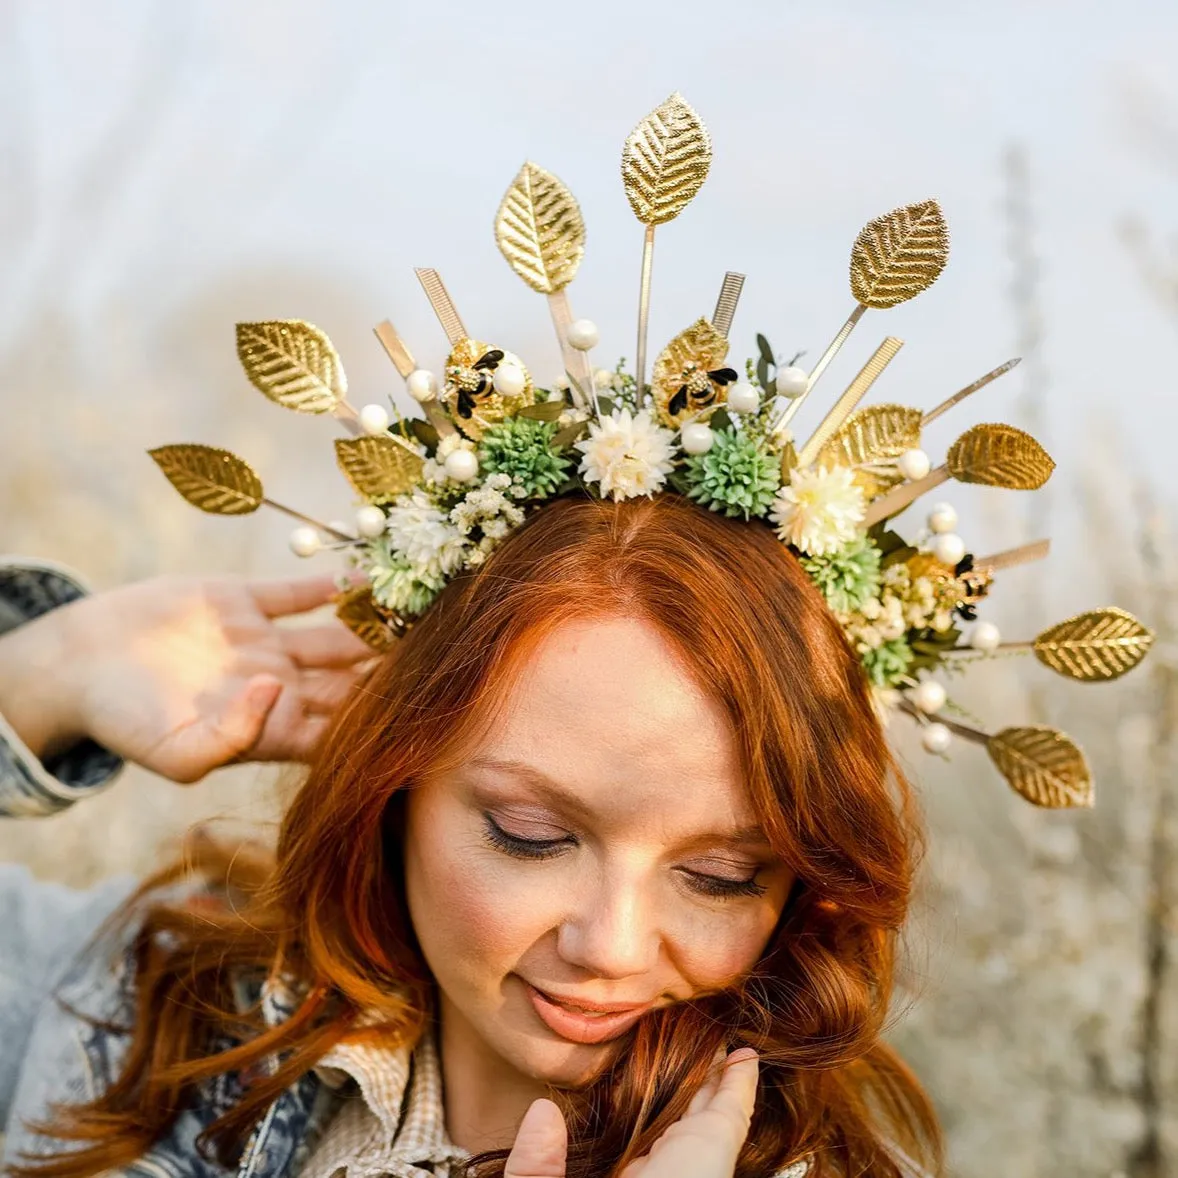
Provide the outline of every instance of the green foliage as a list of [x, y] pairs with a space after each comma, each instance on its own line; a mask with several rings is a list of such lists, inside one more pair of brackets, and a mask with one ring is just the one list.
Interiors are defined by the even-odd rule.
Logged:
[[881, 552], [868, 537], [862, 535], [832, 554], [824, 556], [802, 556], [801, 563], [821, 591], [832, 610], [843, 613], [849, 613], [861, 609], [866, 601], [876, 596], [880, 590]]
[[684, 468], [688, 488], [687, 495], [711, 509], [729, 516], [758, 517], [765, 515], [780, 484], [780, 462], [776, 456], [760, 446], [743, 432], [731, 428], [716, 431], [713, 445], [707, 453], [690, 457]]
[[553, 494], [568, 475], [571, 464], [570, 458], [552, 449], [550, 443], [558, 429], [555, 421], [542, 421], [532, 417], [517, 416], [508, 418], [489, 427], [482, 436], [479, 455], [481, 471], [485, 473], [504, 473], [511, 477], [514, 485], [524, 488], [526, 498], [546, 498]]
[[868, 650], [860, 656], [870, 681], [878, 687], [894, 687], [903, 681], [908, 674], [913, 662], [913, 652], [906, 638], [902, 637], [886, 641], [879, 646]]

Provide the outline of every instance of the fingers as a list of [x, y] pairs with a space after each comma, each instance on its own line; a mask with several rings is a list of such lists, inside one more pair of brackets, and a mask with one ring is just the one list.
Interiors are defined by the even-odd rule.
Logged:
[[333, 713], [346, 699], [357, 681], [357, 675], [347, 671], [309, 671], [299, 676], [298, 693], [304, 715], [320, 715]]
[[294, 663], [307, 668], [343, 668], [352, 666], [371, 657], [374, 653], [372, 648], [341, 623], [337, 622], [331, 625], [281, 628], [280, 633], [284, 650]]
[[722, 1076], [722, 1065], [726, 1057], [725, 1049], [722, 1044], [713, 1055], [711, 1066], [708, 1074], [704, 1082], [689, 1103], [686, 1115], [690, 1115], [701, 1111], [709, 1106], [719, 1087]]
[[540, 1098], [531, 1103], [519, 1127], [514, 1144], [505, 1164], [504, 1178], [564, 1178], [567, 1158], [567, 1128], [559, 1107], [551, 1100]]
[[721, 1070], [722, 1074], [717, 1088], [707, 1108], [721, 1113], [739, 1130], [741, 1142], [747, 1134], [754, 1109], [759, 1073], [759, 1059], [754, 1048], [742, 1047], [728, 1056]]
[[247, 582], [247, 586], [260, 610], [270, 618], [305, 612], [325, 604], [338, 592], [333, 575], [328, 574], [291, 579], [260, 580]]

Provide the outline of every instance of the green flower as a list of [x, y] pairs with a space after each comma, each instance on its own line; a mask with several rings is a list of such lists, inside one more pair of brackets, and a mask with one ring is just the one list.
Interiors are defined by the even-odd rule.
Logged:
[[685, 466], [689, 497], [729, 516], [763, 516], [773, 502], [774, 494], [780, 484], [780, 460], [744, 433], [732, 427], [715, 431], [713, 446], [704, 454], [690, 457]]
[[801, 564], [823, 594], [830, 608], [836, 612], [847, 613], [860, 610], [867, 601], [879, 594], [881, 552], [866, 535], [854, 539], [832, 554], [824, 556], [801, 556]]
[[507, 473], [515, 487], [523, 489], [524, 495], [517, 497], [542, 498], [550, 496], [567, 477], [572, 462], [565, 456], [552, 451], [549, 444], [557, 429], [557, 423], [517, 416], [507, 418], [487, 429], [481, 438], [479, 458], [482, 473]]
[[445, 580], [440, 574], [435, 576], [413, 566], [405, 556], [391, 549], [386, 537], [369, 544], [368, 555], [370, 562], [366, 570], [371, 580], [373, 596], [378, 603], [406, 617], [414, 617], [424, 612], [444, 586]]
[[870, 680], [876, 687], [892, 687], [900, 683], [906, 676], [914, 654], [905, 637], [885, 641], [879, 646], [862, 653], [861, 659]]

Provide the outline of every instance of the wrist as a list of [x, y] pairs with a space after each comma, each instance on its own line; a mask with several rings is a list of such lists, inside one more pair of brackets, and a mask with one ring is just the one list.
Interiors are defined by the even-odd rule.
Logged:
[[84, 603], [80, 601], [58, 607], [0, 636], [0, 713], [33, 754], [41, 760], [67, 749], [87, 735], [81, 708], [81, 694], [78, 689], [77, 656], [69, 637], [76, 611]]

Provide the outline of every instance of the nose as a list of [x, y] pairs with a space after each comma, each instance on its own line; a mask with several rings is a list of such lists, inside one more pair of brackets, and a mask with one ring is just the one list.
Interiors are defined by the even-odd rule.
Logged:
[[652, 971], [658, 959], [661, 937], [654, 898], [641, 879], [616, 873], [604, 873], [597, 887], [586, 889], [569, 898], [567, 913], [558, 931], [558, 952], [563, 959], [600, 977], [618, 979]]

